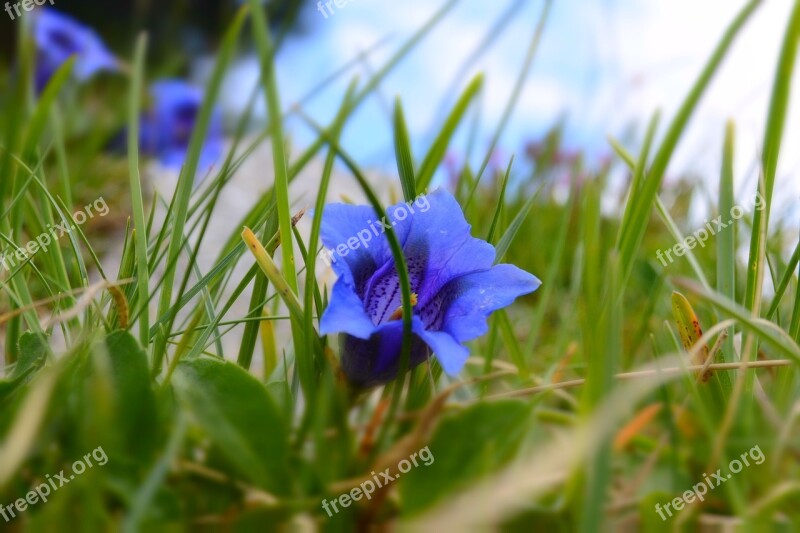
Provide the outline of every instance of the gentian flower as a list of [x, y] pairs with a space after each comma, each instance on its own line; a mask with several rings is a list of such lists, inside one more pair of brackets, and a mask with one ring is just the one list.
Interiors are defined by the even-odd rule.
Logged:
[[[192, 133], [196, 124], [203, 98], [202, 90], [181, 80], [162, 80], [152, 84], [150, 88], [153, 105], [151, 109], [143, 115], [140, 130], [140, 148], [143, 153], [157, 157], [162, 164], [168, 167], [179, 168], [185, 161]], [[221, 157], [223, 150], [223, 132], [221, 111], [216, 107], [213, 112], [207, 135], [201, 153], [198, 168], [198, 176], [204, 176], [215, 162]]]
[[457, 201], [446, 190], [440, 189], [409, 204], [400, 203], [387, 209], [388, 221], [379, 221], [372, 207], [337, 204], [327, 204], [322, 215], [321, 234], [323, 244], [334, 251], [332, 267], [338, 278], [333, 287], [329, 305], [321, 318], [320, 329], [321, 334], [340, 333], [341, 368], [351, 384], [361, 387], [368, 387], [388, 382], [396, 376], [400, 364], [403, 329], [401, 291], [393, 257], [383, 228], [390, 223], [401, 245], [408, 266], [413, 306], [410, 368], [424, 362], [433, 352], [447, 374], [454, 375], [461, 370], [469, 355], [464, 343], [488, 332], [487, 318], [494, 311], [508, 306], [519, 296], [533, 292], [541, 285], [536, 277], [512, 265], [494, 265], [496, 255], [493, 245], [470, 236], [470, 228]]
[[41, 92], [57, 69], [73, 55], [77, 56], [73, 71], [74, 76], [82, 83], [101, 71], [117, 71], [119, 66], [117, 60], [94, 31], [68, 16], [52, 9], [38, 9], [34, 27], [34, 33], [37, 50], [37, 59], [35, 83], [37, 91]]

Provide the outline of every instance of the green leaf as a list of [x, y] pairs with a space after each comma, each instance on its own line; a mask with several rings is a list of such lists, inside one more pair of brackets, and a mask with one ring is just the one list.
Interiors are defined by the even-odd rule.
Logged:
[[[405, 511], [409, 513], [419, 512], [446, 498], [450, 494], [468, 486], [485, 475], [494, 472], [514, 458], [530, 421], [531, 405], [526, 402], [517, 400], [504, 400], [490, 403], [477, 404], [442, 420], [426, 450], [418, 461], [418, 465], [402, 478], [400, 489]], [[428, 455], [433, 457], [422, 462]]]
[[48, 83], [38, 102], [34, 112], [28, 124], [26, 131], [23, 153], [26, 157], [32, 157], [35, 151], [36, 144], [40, 139], [43, 131], [46, 125], [48, 115], [54, 103], [64, 84], [71, 76], [73, 67], [75, 62], [75, 56], [72, 56], [63, 63], [56, 71]]
[[[253, 27], [256, 47], [261, 65], [261, 80], [265, 90], [266, 105], [270, 119], [269, 126], [273, 158], [274, 186], [281, 246], [282, 274], [292, 293], [299, 294], [294, 254], [291, 207], [289, 197], [289, 177], [288, 158], [285, 141], [282, 112], [274, 64], [275, 50], [265, 13], [258, 0], [250, 0], [249, 4], [253, 15]], [[297, 367], [304, 393], [309, 397], [313, 397], [313, 352], [306, 350], [302, 321], [298, 322], [292, 321], [291, 326], [293, 343]]]
[[[246, 17], [246, 11], [243, 7], [238, 12], [223, 39], [215, 65], [207, 85], [203, 102], [198, 113], [196, 125], [192, 132], [191, 138], [184, 165], [180, 174], [173, 199], [175, 207], [172, 223], [165, 269], [158, 306], [158, 316], [165, 315], [172, 305], [173, 289], [177, 268], [178, 257], [182, 253], [189, 205], [203, 144], [209, 130], [214, 106], [220, 91], [225, 73], [233, 57], [239, 35]], [[176, 317], [172, 314], [168, 327], [160, 327], [156, 335], [153, 355], [152, 374], [157, 375], [161, 372], [162, 362], [166, 352], [169, 333]]]
[[105, 343], [108, 351], [115, 402], [115, 417], [118, 425], [119, 433], [115, 433], [130, 451], [137, 456], [146, 456], [154, 449], [156, 442], [156, 431], [155, 422], [157, 418], [156, 401], [149, 374], [147, 355], [129, 332], [117, 331], [107, 337]]
[[174, 374], [172, 382], [179, 399], [228, 461], [246, 478], [257, 485], [277, 494], [289, 493], [288, 458], [288, 431], [276, 405], [263, 384], [245, 370], [232, 362], [201, 357], [181, 361]]
[[39, 367], [43, 364], [47, 348], [45, 342], [41, 336], [30, 332], [26, 332], [20, 337], [18, 358], [14, 369], [7, 379], [0, 379], [0, 404], [2, 404], [19, 386], [28, 381], [31, 374]]

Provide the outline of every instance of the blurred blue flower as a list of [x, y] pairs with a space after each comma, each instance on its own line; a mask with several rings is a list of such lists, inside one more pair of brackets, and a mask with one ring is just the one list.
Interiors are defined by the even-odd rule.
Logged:
[[[142, 117], [140, 132], [140, 148], [142, 153], [157, 157], [162, 164], [168, 167], [179, 168], [185, 161], [192, 133], [197, 121], [203, 99], [202, 90], [181, 80], [171, 79], [156, 82], [151, 85], [150, 90], [153, 105]], [[198, 177], [203, 177], [220, 158], [223, 152], [223, 132], [221, 111], [216, 107], [213, 112], [207, 135], [200, 156], [198, 168]]]
[[72, 55], [77, 55], [73, 73], [79, 81], [86, 81], [100, 71], [116, 71], [119, 67], [118, 61], [95, 32], [72, 18], [52, 9], [43, 8], [38, 10], [34, 26], [34, 32], [37, 49], [37, 61], [35, 82], [37, 91], [41, 91], [58, 68]]
[[326, 205], [323, 213], [321, 237], [324, 245], [335, 252], [332, 268], [338, 276], [329, 304], [321, 319], [320, 330], [323, 334], [340, 333], [342, 371], [355, 386], [366, 387], [388, 382], [396, 376], [401, 358], [402, 326], [401, 292], [398, 277], [388, 242], [382, 230], [385, 224], [391, 224], [401, 244], [408, 267], [413, 298], [411, 368], [425, 361], [432, 351], [448, 375], [458, 374], [470, 354], [463, 344], [488, 332], [487, 318], [494, 311], [510, 305], [517, 297], [534, 291], [542, 284], [536, 277], [509, 264], [494, 265], [495, 251], [493, 245], [470, 236], [470, 228], [457, 201], [450, 193], [440, 189], [411, 203], [400, 203], [387, 210], [388, 221], [378, 221], [372, 207], [337, 204]]

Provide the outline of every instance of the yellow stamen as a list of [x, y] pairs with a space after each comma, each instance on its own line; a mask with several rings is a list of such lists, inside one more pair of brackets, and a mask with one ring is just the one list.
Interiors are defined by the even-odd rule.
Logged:
[[[398, 320], [402, 318], [403, 314], [403, 310], [402, 305], [396, 309], [389, 318], [388, 321]], [[416, 306], [418, 301], [418, 295], [415, 293], [411, 293], [411, 303], [410, 301], [412, 307]]]

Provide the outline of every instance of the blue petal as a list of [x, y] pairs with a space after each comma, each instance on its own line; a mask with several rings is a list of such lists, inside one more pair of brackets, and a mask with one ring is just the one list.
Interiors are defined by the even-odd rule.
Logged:
[[38, 55], [37, 62], [37, 88], [42, 89], [51, 75], [72, 55], [77, 55], [74, 71], [75, 76], [79, 81], [84, 81], [101, 71], [115, 71], [119, 69], [119, 63], [112, 53], [107, 49], [99, 36], [91, 29], [72, 18], [50, 8], [38, 10], [35, 23], [35, 37]]
[[[448, 281], [465, 273], [488, 268], [492, 265], [495, 255], [493, 247], [485, 242], [470, 236], [470, 226], [466, 221], [455, 198], [446, 191], [440, 189], [428, 195], [416, 198], [414, 202], [396, 204], [387, 210], [388, 221], [394, 228], [402, 245], [408, 271], [411, 290], [419, 295], [420, 305], [426, 305]], [[387, 246], [382, 249], [383, 254], [373, 258], [379, 267], [368, 281], [363, 297], [368, 312], [375, 324], [383, 322], [401, 303], [398, 274], [392, 257]]]
[[[406, 257], [412, 282], [412, 290], [419, 294], [420, 305], [425, 305], [449, 281], [467, 273], [490, 268], [495, 260], [495, 249], [488, 243], [470, 235], [471, 226], [465, 220], [461, 207], [453, 196], [445, 189], [439, 189], [423, 198], [419, 198], [409, 206], [400, 205], [390, 210], [390, 219], [395, 219], [399, 210], [414, 209], [414, 213], [409, 219], [407, 234], [404, 244], [404, 253]], [[399, 231], [404, 231], [404, 222], [398, 222]]]
[[93, 49], [92, 53], [87, 53], [83, 55], [76, 61], [75, 68], [75, 74], [78, 80], [85, 81], [89, 79], [98, 73], [103, 71], [110, 72], [118, 70], [118, 62], [116, 58], [104, 48]]
[[416, 332], [420, 337], [431, 349], [444, 370], [447, 374], [452, 376], [458, 374], [462, 369], [469, 356], [469, 352], [467, 348], [461, 344], [450, 334], [446, 332], [426, 331], [422, 330]]
[[[153, 106], [142, 118], [140, 137], [140, 146], [143, 153], [156, 156], [163, 165], [177, 169], [185, 163], [191, 137], [195, 127], [203, 99], [203, 93], [200, 89], [189, 84], [182, 80], [169, 79], [154, 82], [149, 89], [153, 100]], [[196, 179], [204, 177], [221, 158], [223, 151], [223, 134], [221, 111], [214, 107], [206, 137], [200, 155]]]
[[374, 272], [387, 261], [387, 255], [391, 257], [386, 237], [375, 213], [371, 206], [359, 206], [337, 203], [325, 205], [322, 217], [321, 230], [322, 244], [331, 251], [331, 265], [337, 276], [346, 278], [355, 288], [357, 293], [363, 298], [367, 282]]
[[442, 330], [450, 334], [457, 342], [467, 342], [488, 332], [487, 318], [493, 311], [509, 306], [517, 297], [534, 291], [542, 284], [536, 277], [512, 265], [502, 264], [485, 271], [468, 274], [450, 282], [439, 296], [444, 302], [444, 311], [442, 323]]
[[373, 323], [365, 312], [363, 304], [350, 283], [341, 277], [334, 285], [328, 307], [326, 308], [320, 321], [320, 333], [324, 335], [333, 333], [344, 332], [362, 339], [368, 339], [376, 329]]
[[[403, 324], [401, 320], [397, 320], [380, 325], [368, 339], [362, 339], [347, 335], [340, 335], [341, 366], [349, 382], [359, 387], [369, 387], [389, 382], [396, 377], [399, 368], [402, 351], [402, 342]], [[412, 335], [412, 341], [410, 354], [409, 369], [412, 369], [427, 360], [430, 354], [428, 347], [417, 335]], [[412, 328], [413, 332], [422, 332], [422, 325], [417, 317], [413, 317]]]
[[[400, 360], [402, 353], [402, 337], [403, 325], [402, 320], [396, 320], [380, 325], [368, 338], [346, 335], [340, 337], [341, 367], [351, 384], [363, 387], [368, 387], [388, 382], [395, 378], [399, 369]], [[432, 351], [448, 375], [456, 375], [463, 367], [469, 356], [469, 351], [448, 333], [442, 332], [426, 331], [418, 317], [414, 316], [412, 320], [412, 343], [409, 370], [426, 361]]]

